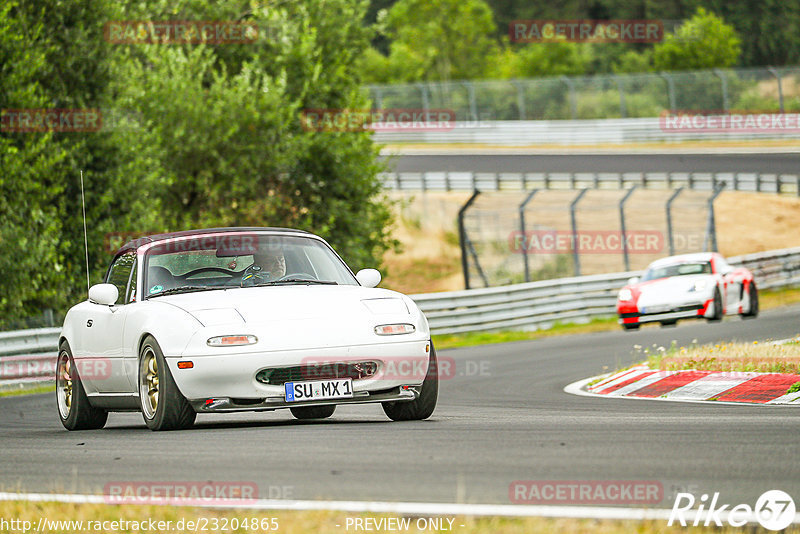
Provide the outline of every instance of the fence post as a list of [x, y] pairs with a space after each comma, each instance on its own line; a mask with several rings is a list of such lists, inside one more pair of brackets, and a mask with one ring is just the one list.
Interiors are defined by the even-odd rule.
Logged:
[[671, 213], [672, 204], [677, 198], [684, 188], [679, 186], [669, 198], [666, 204], [666, 212], [667, 228], [669, 248], [671, 256], [675, 254], [674, 244], [673, 229]]
[[614, 78], [617, 85], [619, 94], [620, 102], [620, 112], [621, 118], [627, 118], [627, 112], [622, 78], [615, 74], [611, 76]]
[[674, 85], [674, 81], [672, 77], [669, 73], [665, 72], [660, 72], [659, 76], [666, 80], [667, 84], [667, 88], [669, 104], [671, 112], [675, 113], [677, 109], [675, 96]]
[[464, 221], [464, 216], [466, 212], [481, 192], [475, 189], [472, 195], [463, 206], [459, 209], [458, 216], [458, 224], [461, 253], [461, 261], [465, 284], [465, 289], [470, 289], [469, 269], [467, 253], [467, 236]]
[[426, 115], [428, 114], [429, 110], [429, 101], [427, 88], [424, 83], [416, 83], [417, 86], [420, 90], [422, 98], [423, 105], [423, 109]]
[[471, 119], [477, 123], [479, 119], [478, 117], [476, 101], [474, 85], [471, 81], [466, 81], [462, 84], [466, 87], [468, 92], [469, 104]]
[[533, 197], [537, 193], [538, 189], [533, 189], [519, 206], [519, 212], [520, 228], [522, 239], [523, 248], [521, 252], [523, 256], [525, 282], [530, 282], [530, 276], [528, 254], [528, 241], [526, 233], [525, 210], [526, 206]]
[[574, 264], [575, 276], [580, 276], [580, 258], [578, 246], [579, 242], [577, 230], [576, 211], [577, 204], [586, 193], [587, 193], [588, 189], [584, 188], [575, 197], [570, 204], [570, 215], [572, 231]]
[[713, 73], [721, 80], [721, 86], [723, 101], [723, 111], [727, 112], [729, 111], [728, 88], [727, 79], [723, 71], [718, 68], [714, 68]]
[[519, 120], [526, 120], [525, 97], [522, 82], [514, 79], [511, 83], [516, 87], [517, 93], [517, 100], [518, 114]]
[[569, 97], [571, 113], [571, 119], [576, 121], [577, 115], [577, 109], [576, 98], [573, 79], [565, 76], [561, 76], [559, 79], [568, 86], [569, 93]]
[[722, 192], [725, 187], [725, 182], [720, 182], [718, 187], [709, 198], [708, 203], [708, 207], [709, 213], [708, 218], [707, 233], [704, 245], [704, 251], [708, 251], [710, 245], [710, 252], [718, 252], [716, 233], [714, 208], [714, 202], [718, 195]]
[[624, 208], [625, 203], [637, 188], [637, 185], [633, 185], [622, 198], [619, 203], [619, 210], [621, 229], [621, 236], [623, 247], [623, 251], [625, 271], [630, 271], [630, 267], [629, 256], [626, 238], [626, 228]]
[[777, 84], [778, 93], [779, 101], [779, 109], [781, 113], [784, 113], [784, 101], [782, 89], [782, 79], [780, 74], [778, 70], [774, 67], [768, 67], [767, 70], [776, 78]]

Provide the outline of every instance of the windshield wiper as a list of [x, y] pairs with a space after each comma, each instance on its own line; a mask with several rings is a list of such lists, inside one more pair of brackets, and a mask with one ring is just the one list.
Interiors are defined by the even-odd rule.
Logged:
[[302, 284], [311, 285], [338, 285], [337, 281], [312, 280], [301, 278], [287, 278], [289, 279], [278, 280], [257, 284], [253, 287], [269, 286], [282, 285]]
[[150, 294], [147, 298], [149, 298], [166, 295], [173, 294], [196, 292], [200, 291], [222, 289], [228, 289], [224, 286], [183, 286], [181, 287], [171, 288], [155, 293]]

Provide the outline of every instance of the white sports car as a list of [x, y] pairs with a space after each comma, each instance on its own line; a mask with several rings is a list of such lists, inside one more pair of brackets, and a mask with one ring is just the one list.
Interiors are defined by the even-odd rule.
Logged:
[[439, 395], [436, 358], [425, 316], [408, 296], [376, 287], [381, 275], [374, 269], [361, 270], [355, 275], [323, 239], [303, 231], [266, 228], [221, 228], [156, 235], [129, 242], [117, 251], [102, 283], [90, 287], [88, 300], [69, 309], [60, 337], [56, 377], [57, 408], [61, 422], [69, 430], [102, 428], [110, 411], [141, 411], [146, 425], [154, 431], [191, 427], [198, 413], [289, 409], [299, 419], [330, 417], [338, 404], [379, 402], [392, 420], [419, 420], [431, 416]]
[[695, 253], [662, 258], [650, 264], [641, 278], [634, 278], [618, 293], [617, 310], [620, 324], [627, 330], [638, 329], [643, 322], [660, 322], [662, 326], [675, 324], [681, 318], [705, 318], [710, 321], [720, 321], [725, 314], [739, 314], [743, 317], [755, 317], [758, 313], [758, 291], [752, 273], [744, 268], [733, 268], [719, 253]]

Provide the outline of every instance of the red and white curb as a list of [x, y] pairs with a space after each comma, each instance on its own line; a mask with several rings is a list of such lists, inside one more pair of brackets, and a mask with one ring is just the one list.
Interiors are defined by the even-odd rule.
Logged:
[[741, 404], [800, 405], [800, 391], [789, 394], [785, 393], [791, 386], [800, 381], [800, 375], [795, 374], [745, 372], [720, 372], [691, 370], [663, 371], [653, 370], [643, 364], [615, 373], [590, 378], [576, 382], [565, 387], [564, 392], [580, 395], [684, 401], [713, 401], [721, 403]]

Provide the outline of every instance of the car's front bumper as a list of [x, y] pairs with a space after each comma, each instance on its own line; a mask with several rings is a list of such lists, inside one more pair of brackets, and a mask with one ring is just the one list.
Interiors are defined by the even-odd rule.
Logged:
[[387, 390], [365, 391], [354, 392], [353, 398], [346, 398], [300, 402], [286, 402], [284, 396], [273, 396], [262, 399], [211, 398], [191, 401], [193, 408], [200, 413], [232, 412], [245, 411], [269, 411], [284, 408], [330, 405], [357, 404], [398, 401], [403, 402], [417, 400], [421, 386], [400, 386]]
[[[421, 340], [342, 347], [239, 353], [224, 348], [219, 355], [166, 357], [167, 364], [179, 390], [196, 408], [201, 402], [205, 408], [198, 411], [230, 411], [252, 409], [271, 409], [283, 407], [317, 404], [337, 404], [402, 400], [413, 400], [413, 390], [402, 390], [403, 386], [420, 386], [425, 379], [430, 353], [430, 342]], [[266, 384], [256, 378], [260, 371], [311, 365], [330, 365], [366, 361], [379, 362], [377, 370], [373, 375], [352, 380], [353, 398], [338, 398], [334, 402], [322, 401], [307, 404], [298, 402], [286, 403], [284, 383]], [[291, 380], [296, 382], [326, 378], [312, 375]], [[192, 368], [178, 369], [178, 361], [192, 361]], [[215, 403], [205, 406], [209, 399], [220, 399], [218, 410], [211, 410]]]
[[618, 308], [619, 320], [619, 324], [637, 324], [651, 322], [657, 322], [672, 321], [689, 318], [699, 318], [706, 317], [712, 311], [710, 306], [711, 300], [702, 302], [688, 303], [672, 306], [668, 305], [646, 306], [641, 311], [638, 307], [630, 308]]

